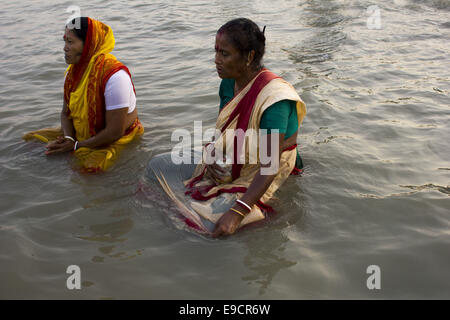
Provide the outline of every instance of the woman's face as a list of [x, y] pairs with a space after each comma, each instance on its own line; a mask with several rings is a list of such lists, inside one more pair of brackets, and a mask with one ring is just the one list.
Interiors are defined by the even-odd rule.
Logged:
[[240, 53], [232, 44], [228, 39], [228, 36], [224, 33], [216, 34], [215, 49], [215, 59], [216, 69], [218, 74], [221, 79], [237, 79], [241, 77], [248, 72], [248, 68], [246, 64], [246, 60]]
[[78, 38], [74, 32], [74, 31], [71, 30], [67, 28], [65, 29], [64, 40], [65, 43], [64, 48], [65, 60], [67, 64], [75, 64], [79, 62], [81, 58], [83, 50], [84, 44], [82, 40]]

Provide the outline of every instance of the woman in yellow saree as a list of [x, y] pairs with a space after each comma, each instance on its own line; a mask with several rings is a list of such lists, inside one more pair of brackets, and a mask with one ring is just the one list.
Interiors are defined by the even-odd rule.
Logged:
[[[290, 84], [278, 76], [263, 67], [261, 63], [265, 46], [265, 35], [255, 23], [248, 19], [241, 18], [230, 21], [220, 28], [216, 35], [215, 52], [215, 62], [218, 75], [222, 79], [219, 94], [221, 100], [216, 129], [219, 134], [215, 141], [206, 145], [203, 149], [202, 163], [194, 167], [188, 164], [183, 167], [170, 165], [163, 157], [156, 157], [150, 161], [149, 165], [164, 189], [182, 210], [188, 225], [216, 237], [234, 233], [239, 227], [265, 218], [264, 212], [272, 210], [268, 203], [290, 174], [298, 173], [302, 164], [296, 148], [298, 129], [306, 113], [306, 106]], [[258, 135], [256, 140], [235, 139], [233, 134], [239, 130], [246, 133], [255, 131]], [[176, 171], [181, 172], [181, 178], [191, 177], [184, 181], [184, 195], [180, 195], [181, 186], [174, 182], [173, 176]], [[262, 156], [263, 145], [259, 143], [264, 138], [267, 143], [266, 152], [270, 161], [263, 161]], [[230, 165], [221, 165], [221, 159], [217, 154], [227, 155]], [[266, 129], [267, 136], [262, 135], [260, 129]], [[209, 157], [216, 160], [207, 162]]]
[[73, 151], [84, 171], [95, 172], [106, 170], [113, 164], [122, 148], [136, 137], [143, 134], [144, 129], [137, 116], [135, 89], [128, 68], [109, 53], [114, 49], [115, 41], [111, 28], [102, 22], [86, 17], [74, 18], [65, 28], [64, 43], [65, 62], [69, 65], [65, 75], [63, 108], [61, 114], [61, 128], [47, 128], [31, 132], [23, 136], [24, 140], [37, 139], [47, 143], [46, 154], [51, 155]]

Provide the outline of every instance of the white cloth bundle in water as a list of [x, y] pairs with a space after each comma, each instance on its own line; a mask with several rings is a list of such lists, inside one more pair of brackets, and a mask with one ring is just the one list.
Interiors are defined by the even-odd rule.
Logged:
[[[160, 183], [163, 189], [178, 206], [182, 215], [198, 226], [200, 232], [207, 233], [212, 233], [219, 218], [234, 205], [237, 198], [243, 194], [237, 193], [233, 194], [225, 193], [206, 201], [198, 201], [191, 198], [190, 195], [185, 195], [186, 188], [183, 182], [191, 178], [197, 164], [175, 164], [172, 160], [171, 153], [164, 153], [156, 156], [149, 161], [147, 169], [147, 177]], [[264, 214], [258, 209], [252, 211], [252, 214], [247, 215], [241, 222], [241, 227], [249, 223], [264, 219]]]

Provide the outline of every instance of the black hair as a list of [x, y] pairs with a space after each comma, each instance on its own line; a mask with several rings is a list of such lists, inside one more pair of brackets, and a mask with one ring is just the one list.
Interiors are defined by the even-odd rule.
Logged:
[[[86, 17], [76, 17], [65, 26], [72, 30], [79, 39], [83, 41], [83, 43], [85, 42], [88, 30], [88, 18]], [[79, 26], [81, 28], [76, 28]], [[76, 20], [79, 19], [79, 21]]]
[[245, 18], [237, 18], [226, 23], [218, 30], [218, 34], [222, 33], [226, 34], [229, 39], [242, 56], [246, 57], [253, 49], [255, 53], [253, 63], [254, 67], [258, 69], [263, 67], [261, 63], [265, 50], [265, 38], [264, 31], [261, 31], [255, 23], [249, 19]]

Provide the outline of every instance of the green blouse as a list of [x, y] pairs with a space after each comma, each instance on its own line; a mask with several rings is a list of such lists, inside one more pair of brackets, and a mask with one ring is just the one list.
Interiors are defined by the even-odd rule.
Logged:
[[[291, 100], [283, 100], [273, 104], [264, 111], [261, 119], [260, 126], [261, 129], [266, 129], [269, 135], [273, 129], [278, 129], [280, 134], [285, 134], [285, 140], [293, 135], [298, 129], [298, 120], [296, 108], [296, 102]], [[219, 91], [220, 101], [220, 109], [222, 109], [234, 96], [235, 79], [223, 79], [221, 82]], [[297, 149], [297, 154], [296, 167], [299, 169], [303, 167], [301, 158]]]

